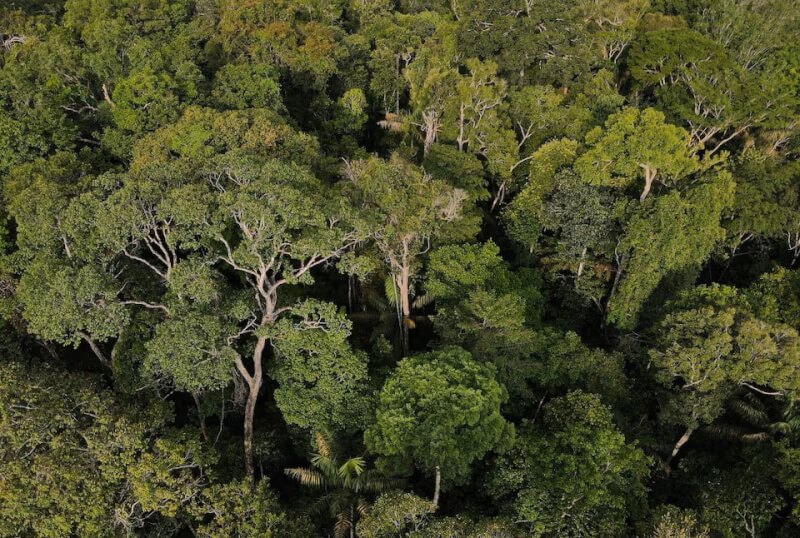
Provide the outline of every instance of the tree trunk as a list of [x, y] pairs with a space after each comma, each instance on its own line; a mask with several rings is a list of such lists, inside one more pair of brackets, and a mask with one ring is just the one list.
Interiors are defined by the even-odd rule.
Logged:
[[[394, 109], [395, 114], [399, 114], [400, 110], [399, 105], [399, 91], [395, 88], [395, 111]], [[401, 75], [400, 64], [400, 55], [396, 55], [396, 63], [395, 67], [396, 71], [396, 77], [399, 79]]]
[[490, 207], [490, 211], [494, 211], [497, 206], [502, 202], [505, 196], [505, 191], [506, 183], [504, 180], [500, 185], [497, 192], [494, 197]]
[[245, 471], [248, 478], [254, 482], [253, 438], [253, 429], [254, 415], [258, 394], [258, 388], [254, 385], [250, 385], [245, 408], [244, 425], [244, 447]]
[[689, 440], [691, 436], [695, 430], [690, 426], [678, 440], [675, 444], [669, 457], [666, 463], [670, 463], [674, 459], [681, 449]]
[[115, 108], [115, 104], [112, 100], [106, 84], [104, 82], [102, 85], [102, 90], [104, 99], [109, 105], [112, 109]]
[[652, 187], [653, 182], [657, 174], [657, 170], [653, 169], [647, 165], [639, 165], [644, 169], [645, 175], [645, 185], [643, 190], [640, 196], [640, 202], [644, 201], [648, 195]]
[[200, 399], [196, 392], [192, 392], [192, 396], [194, 400], [198, 414], [198, 417], [202, 436], [204, 441], [208, 443], [209, 437], [205, 417], [202, 412]]
[[607, 308], [616, 292], [618, 288], [624, 271], [624, 267], [627, 257], [627, 252], [617, 259], [617, 268], [612, 288], [606, 301], [606, 308]]
[[436, 508], [438, 508], [440, 495], [441, 476], [440, 467], [436, 465], [435, 472], [435, 486], [433, 498], [432, 502]]
[[245, 407], [244, 424], [244, 447], [245, 471], [248, 478], [254, 483], [253, 438], [253, 428], [255, 409], [258, 397], [258, 393], [262, 383], [263, 372], [262, 365], [263, 352], [266, 345], [266, 337], [259, 337], [256, 343], [253, 355], [253, 362], [254, 372], [252, 376], [247, 374], [246, 370], [241, 362], [241, 360], [237, 361], [237, 368], [247, 383], [248, 387], [248, 393]]
[[458, 4], [457, 0], [451, 0], [450, 2], [451, 6], [451, 10], [456, 20], [456, 21], [460, 21], [460, 17], [458, 13]]
[[111, 363], [99, 347], [97, 343], [91, 338], [89, 334], [81, 331], [76, 333], [87, 343], [93, 352], [103, 365], [111, 370], [112, 366]]
[[459, 133], [457, 139], [457, 143], [459, 152], [463, 152], [465, 143], [464, 138], [464, 124], [465, 120], [464, 113], [464, 104], [462, 103], [459, 109]]
[[410, 348], [409, 323], [410, 319], [409, 278], [409, 268], [405, 264], [400, 270], [399, 274], [394, 278], [398, 289], [397, 291], [398, 295], [397, 300], [399, 304], [401, 317], [400, 321], [401, 339], [401, 350], [403, 356], [407, 356], [409, 352]]
[[585, 266], [585, 259], [587, 252], [588, 248], [584, 247], [582, 252], [580, 261], [579, 266], [577, 271], [577, 275], [579, 278], [582, 274]]
[[439, 127], [436, 111], [432, 110], [427, 110], [423, 115], [423, 119], [425, 126], [425, 135], [423, 151], [423, 157], [426, 157], [430, 148], [436, 140], [436, 137], [438, 133]]

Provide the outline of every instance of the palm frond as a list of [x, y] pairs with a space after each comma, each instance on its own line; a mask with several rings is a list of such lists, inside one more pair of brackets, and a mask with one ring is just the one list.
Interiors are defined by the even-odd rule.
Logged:
[[373, 470], [367, 470], [362, 474], [361, 478], [364, 485], [363, 490], [367, 492], [373, 492], [377, 493], [392, 489], [398, 486], [398, 481], [393, 479], [387, 478], [380, 476]]
[[704, 429], [705, 433], [719, 439], [723, 439], [733, 441], [738, 441], [742, 440], [744, 436], [752, 434], [752, 430], [731, 424], [721, 424], [710, 425]]
[[338, 475], [338, 462], [334, 459], [324, 457], [318, 454], [317, 454], [312, 457], [312, 464], [325, 478], [328, 485], [334, 486], [338, 486], [341, 481]]
[[769, 422], [769, 417], [767, 412], [762, 403], [756, 400], [742, 398], [730, 401], [729, 406], [734, 413], [744, 420], [753, 425], [762, 425]]
[[334, 538], [345, 538], [352, 527], [353, 523], [350, 517], [344, 512], [340, 512], [336, 518], [337, 520], [334, 527]]
[[747, 443], [755, 443], [762, 442], [767, 440], [771, 437], [768, 432], [762, 432], [764, 431], [755, 433], [746, 434], [741, 437], [742, 442]]
[[336, 495], [329, 493], [319, 497], [311, 503], [307, 505], [304, 511], [309, 515], [315, 518], [320, 518], [329, 515], [335, 518], [335, 513], [331, 509], [332, 498]]
[[414, 298], [412, 305], [415, 308], [423, 308], [427, 306], [433, 302], [434, 298], [431, 294], [425, 293]]
[[773, 434], [781, 434], [785, 435], [790, 433], [798, 429], [792, 423], [784, 421], [779, 421], [769, 425], [769, 431]]
[[330, 441], [325, 433], [319, 432], [315, 432], [314, 440], [317, 451], [318, 454], [324, 457], [330, 458], [333, 452]]
[[782, 414], [784, 421], [791, 431], [797, 431], [800, 427], [800, 406], [797, 405], [798, 400], [796, 400], [792, 397], [788, 397]]
[[328, 497], [327, 501], [331, 517], [336, 518], [339, 513], [349, 512], [353, 506], [354, 502], [352, 496], [340, 490], [340, 491], [331, 493], [326, 497]]
[[322, 474], [315, 470], [306, 468], [288, 468], [284, 470], [287, 475], [297, 481], [302, 485], [312, 487], [320, 488], [325, 487], [326, 483], [325, 477]]
[[359, 497], [357, 501], [356, 508], [357, 513], [362, 517], [366, 515], [368, 511], [368, 504], [365, 498]]
[[382, 128], [394, 132], [402, 132], [407, 130], [407, 124], [400, 115], [392, 113], [386, 113], [383, 119], [376, 123]]
[[363, 457], [353, 457], [344, 462], [338, 469], [338, 474], [341, 478], [346, 479], [353, 476], [357, 477], [361, 475], [365, 468], [366, 463]]
[[384, 291], [386, 299], [390, 305], [394, 306], [398, 304], [398, 300], [396, 286], [394, 281], [391, 276], [387, 276], [384, 280]]

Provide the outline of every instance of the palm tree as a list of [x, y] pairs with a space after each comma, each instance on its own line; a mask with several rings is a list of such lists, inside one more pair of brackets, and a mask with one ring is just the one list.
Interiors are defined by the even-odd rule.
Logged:
[[387, 275], [381, 284], [378, 278], [368, 282], [361, 288], [360, 296], [363, 308], [352, 311], [349, 318], [356, 323], [372, 326], [368, 341], [373, 341], [380, 336], [384, 336], [401, 348], [404, 346], [402, 339], [405, 332], [423, 324], [430, 323], [430, 317], [420, 311], [432, 303], [433, 299], [428, 293], [415, 296], [411, 302], [412, 314], [404, 318], [399, 309], [398, 292], [392, 278]]
[[748, 443], [757, 443], [783, 436], [797, 434], [800, 430], [800, 400], [789, 394], [780, 405], [779, 409], [769, 406], [757, 395], [747, 391], [739, 394], [728, 402], [726, 406], [728, 411], [723, 420], [706, 428], [707, 433], [720, 438]]
[[349, 533], [350, 538], [355, 538], [355, 519], [366, 514], [367, 502], [363, 494], [383, 491], [389, 487], [389, 481], [375, 475], [375, 471], [366, 469], [366, 460], [362, 457], [354, 457], [346, 459], [340, 464], [328, 439], [323, 433], [316, 433], [315, 438], [316, 452], [311, 455], [311, 467], [286, 468], [285, 473], [302, 485], [323, 490], [324, 494], [319, 500], [319, 507], [327, 506], [331, 516], [335, 519], [334, 538], [343, 538]]

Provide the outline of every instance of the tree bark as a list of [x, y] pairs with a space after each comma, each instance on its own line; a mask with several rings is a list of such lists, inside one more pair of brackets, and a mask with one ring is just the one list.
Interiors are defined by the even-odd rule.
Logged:
[[643, 190], [640, 196], [640, 202], [644, 201], [648, 195], [652, 187], [653, 182], [657, 174], [657, 170], [654, 169], [647, 165], [639, 165], [644, 169], [645, 175], [645, 185]]
[[[400, 99], [399, 94], [400, 92], [396, 89], [394, 90], [395, 96], [395, 111], [394, 109], [395, 114], [400, 114], [399, 101]], [[396, 55], [396, 63], [395, 67], [396, 71], [396, 77], [399, 79], [401, 75], [400, 64], [400, 55]]]
[[115, 104], [112, 100], [106, 84], [102, 84], [102, 90], [104, 99], [109, 105], [112, 109], [115, 108]]
[[440, 495], [441, 476], [440, 467], [436, 465], [435, 472], [435, 486], [434, 493], [432, 501], [435, 507], [438, 508]]
[[245, 406], [244, 423], [244, 447], [245, 471], [248, 478], [254, 483], [255, 477], [253, 455], [253, 428], [255, 409], [263, 377], [262, 359], [266, 343], [266, 337], [258, 337], [253, 355], [253, 363], [254, 373], [250, 376], [240, 358], [237, 359], [236, 366], [240, 374], [248, 385], [248, 393]]
[[423, 151], [423, 157], [426, 157], [431, 146], [435, 143], [439, 128], [439, 124], [437, 114], [435, 110], [429, 110], [422, 114], [425, 127], [425, 135]]
[[457, 0], [451, 0], [450, 2], [451, 6], [451, 10], [456, 20], [456, 21], [460, 21], [460, 17], [458, 13], [458, 4]]
[[624, 266], [626, 262], [627, 258], [627, 253], [625, 253], [617, 259], [617, 267], [615, 276], [612, 288], [606, 301], [606, 308], [607, 308], [616, 292], [619, 286], [624, 270]]
[[587, 253], [588, 247], [584, 247], [582, 252], [580, 261], [579, 266], [577, 271], [577, 275], [579, 278], [582, 274], [585, 266], [585, 258]]
[[209, 438], [206, 421], [204, 415], [202, 414], [201, 403], [199, 396], [196, 392], [192, 392], [192, 396], [194, 400], [198, 414], [198, 418], [201, 430], [201, 434], [205, 442], [208, 442]]
[[248, 478], [254, 482], [253, 436], [253, 431], [254, 415], [258, 392], [258, 388], [254, 385], [249, 385], [248, 396], [245, 407], [244, 426], [244, 447], [245, 471]]
[[462, 103], [459, 109], [459, 133], [457, 139], [457, 143], [459, 152], [463, 152], [465, 143], [464, 138], [464, 125], [465, 119], [464, 108], [464, 104]]
[[88, 344], [93, 352], [100, 361], [104, 366], [110, 369], [112, 368], [111, 363], [99, 347], [97, 343], [92, 339], [90, 335], [80, 330], [77, 334]]
[[403, 265], [400, 269], [400, 273], [396, 275], [395, 280], [398, 289], [397, 291], [398, 295], [397, 300], [399, 302], [401, 318], [400, 320], [401, 340], [401, 350], [403, 356], [407, 356], [410, 350], [409, 319], [410, 321], [409, 278], [409, 269], [407, 265]]
[[494, 197], [490, 207], [490, 211], [494, 211], [497, 206], [502, 202], [505, 196], [505, 191], [506, 183], [507, 182], [503, 181], [498, 188], [498, 190]]
[[689, 440], [695, 429], [690, 426], [678, 440], [675, 444], [669, 457], [666, 463], [670, 463], [674, 459], [681, 449]]

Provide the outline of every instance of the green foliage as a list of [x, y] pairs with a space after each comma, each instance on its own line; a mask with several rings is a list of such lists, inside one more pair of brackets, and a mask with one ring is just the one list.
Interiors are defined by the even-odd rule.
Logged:
[[505, 389], [495, 381], [493, 368], [475, 362], [467, 351], [452, 347], [435, 352], [413, 356], [401, 361], [382, 389], [376, 413], [376, 423], [366, 431], [365, 440], [370, 450], [384, 457], [383, 463], [387, 464], [394, 459], [401, 463], [415, 465], [427, 473], [431, 473], [439, 466], [444, 481], [457, 482], [465, 478], [473, 461], [484, 456], [487, 452], [505, 447], [513, 437], [513, 426], [505, 421], [500, 412], [500, 405], [508, 398]]
[[21, 279], [17, 288], [18, 297], [23, 306], [22, 314], [31, 332], [42, 338], [77, 347], [82, 338], [103, 341], [115, 338], [128, 320], [125, 309], [117, 298], [118, 291], [109, 277], [90, 265], [77, 268], [59, 264], [59, 260], [43, 257], [33, 261]]
[[421, 170], [397, 156], [388, 161], [373, 158], [368, 160], [349, 163], [345, 170], [345, 176], [350, 181], [349, 192], [353, 202], [363, 209], [365, 215], [376, 229], [374, 234], [378, 247], [391, 265], [402, 263], [399, 259], [407, 249], [408, 256], [423, 248], [424, 242], [440, 233], [448, 231], [448, 224], [457, 224], [466, 195], [464, 191], [450, 186], [425, 174]]
[[640, 500], [644, 494], [643, 480], [647, 475], [648, 459], [641, 450], [625, 442], [625, 438], [613, 425], [610, 411], [595, 395], [573, 392], [546, 404], [540, 424], [528, 422], [521, 428], [513, 448], [506, 454], [499, 457], [488, 483], [489, 493], [505, 499], [510, 513], [534, 536], [595, 536], [618, 535], [624, 533], [626, 508]]
[[415, 538], [454, 538], [458, 537], [473, 538], [516, 538], [526, 535], [511, 520], [498, 518], [484, 519], [478, 523], [466, 517], [448, 517], [435, 520], [421, 531], [412, 533], [408, 536]]
[[267, 481], [263, 480], [255, 488], [245, 481], [237, 481], [221, 484], [214, 484], [204, 489], [191, 510], [201, 523], [195, 530], [197, 536], [205, 538], [242, 538], [250, 536], [262, 536], [266, 538], [276, 538], [299, 530], [291, 525], [278, 504], [275, 494], [269, 490]]
[[673, 506], [660, 507], [660, 513], [657, 517], [652, 530], [652, 538], [708, 538], [709, 535], [708, 528], [698, 523], [696, 515], [690, 512], [683, 511]]
[[575, 170], [589, 184], [623, 188], [630, 186], [643, 177], [645, 182], [640, 199], [644, 200], [648, 194], [654, 179], [668, 186], [697, 169], [696, 160], [690, 155], [687, 146], [687, 133], [678, 127], [667, 124], [663, 113], [651, 108], [640, 111], [635, 108], [627, 108], [608, 117], [603, 130], [598, 126], [586, 135], [586, 143], [590, 148], [575, 161]]
[[160, 517], [167, 521], [184, 517], [205, 484], [202, 471], [215, 460], [190, 434], [190, 430], [172, 431], [167, 428], [170, 417], [165, 405], [151, 404], [144, 406], [118, 399], [90, 376], [66, 373], [43, 365], [36, 371], [16, 363], [5, 362], [0, 369], [3, 406], [0, 424], [1, 467], [4, 478], [0, 487], [0, 533], [7, 535], [61, 536], [74, 534], [99, 536], [121, 534], [156, 525]]
[[326, 504], [331, 517], [336, 520], [333, 533], [335, 537], [343, 537], [354, 532], [357, 523], [357, 517], [367, 513], [365, 494], [379, 492], [387, 489], [389, 482], [376, 475], [375, 471], [366, 468], [366, 461], [361, 457], [353, 457], [340, 462], [330, 441], [324, 434], [317, 433], [314, 440], [317, 452], [311, 456], [312, 468], [293, 468], [285, 469], [286, 474], [304, 486], [323, 490], [326, 494], [319, 502]]
[[242, 110], [250, 108], [263, 108], [275, 110], [282, 108], [282, 102], [280, 98], [280, 88], [274, 68], [268, 64], [254, 64], [228, 64], [224, 66], [217, 72], [213, 83], [212, 98], [217, 105], [223, 108]]
[[720, 224], [720, 216], [732, 203], [734, 184], [727, 172], [719, 172], [711, 177], [708, 182], [699, 185], [682, 194], [676, 190], [658, 197], [631, 218], [627, 231], [621, 242], [624, 249], [630, 251], [630, 261], [623, 266], [624, 275], [617, 294], [610, 299], [608, 319], [627, 329], [634, 327], [640, 309], [665, 276], [689, 270], [696, 271], [709, 256], [716, 244], [724, 238], [724, 230]]
[[718, 536], [735, 536], [745, 534], [752, 536], [768, 536], [770, 522], [777, 512], [783, 507], [784, 501], [780, 493], [765, 474], [763, 468], [752, 467], [724, 472], [720, 472], [710, 480], [703, 493], [701, 517]]
[[[800, 536], [799, 442], [800, 208], [800, 3], [796, 0], [66, 0], [5, 0], [0, 7], [0, 390], [0, 536], [353, 536], [424, 538], [551, 536]], [[271, 491], [268, 479], [287, 467], [299, 482]], [[309, 467], [300, 467], [308, 439], [319, 433]], [[365, 464], [372, 456], [395, 491], [379, 495], [389, 483]]]
[[795, 164], [781, 162], [756, 151], [750, 150], [741, 155], [734, 171], [734, 177], [736, 181], [736, 192], [731, 211], [731, 217], [725, 224], [729, 234], [729, 241], [734, 252], [746, 242], [754, 238], [773, 238], [781, 236], [794, 227], [792, 215], [797, 204], [797, 194], [793, 187], [800, 172]]
[[390, 492], [380, 495], [357, 525], [358, 535], [367, 538], [386, 538], [398, 536], [409, 536], [414, 532], [421, 530], [426, 526], [430, 516], [435, 510], [433, 503], [409, 493], [397, 492]]
[[155, 379], [165, 378], [179, 390], [195, 393], [225, 387], [229, 382], [236, 352], [228, 345], [226, 337], [235, 331], [231, 326], [218, 316], [208, 313], [186, 312], [183, 316], [166, 320], [157, 326], [153, 337], [146, 345], [147, 354], [143, 364], [145, 373]]
[[544, 197], [554, 189], [557, 181], [557, 172], [561, 169], [572, 164], [575, 160], [578, 143], [566, 138], [548, 142], [543, 145], [533, 154], [530, 166], [530, 180], [507, 208], [504, 213], [504, 220], [508, 235], [514, 240], [531, 250], [535, 244], [541, 232], [543, 216], [542, 209]]
[[666, 407], [667, 419], [690, 428], [709, 423], [721, 414], [723, 400], [738, 386], [743, 386], [762, 394], [773, 395], [796, 390], [798, 381], [795, 372], [798, 359], [798, 336], [796, 330], [781, 323], [768, 322], [755, 317], [746, 301], [738, 297], [735, 289], [713, 287], [690, 289], [658, 326], [658, 343], [650, 352], [650, 356], [657, 369], [657, 380], [676, 392], [676, 398]]
[[532, 328], [540, 322], [543, 299], [538, 275], [528, 270], [512, 272], [500, 256], [499, 248], [491, 241], [481, 245], [447, 245], [430, 253], [426, 291], [436, 300], [437, 312], [432, 318], [440, 338], [444, 343], [463, 346], [471, 352], [476, 359], [494, 363], [497, 369], [497, 379], [508, 389], [513, 401], [520, 396], [530, 396], [527, 385], [530, 366], [529, 355], [535, 336]]
[[332, 304], [309, 300], [292, 307], [290, 314], [268, 329], [276, 354], [276, 360], [273, 364], [272, 376], [279, 385], [274, 394], [277, 404], [287, 423], [318, 431], [346, 430], [359, 428], [365, 423], [369, 401], [367, 392], [368, 380], [366, 355], [362, 352], [354, 352], [348, 342], [351, 324]]
[[471, 245], [448, 245], [440, 248], [431, 253], [428, 264], [428, 271], [429, 277], [426, 283], [426, 291], [437, 299], [451, 299], [461, 297], [465, 290], [486, 287], [494, 283], [495, 278], [501, 275], [504, 268], [499, 249], [492, 241], [486, 243]]
[[552, 329], [544, 329], [536, 333], [530, 352], [536, 360], [526, 360], [514, 379], [524, 378], [546, 394], [556, 393], [566, 387], [578, 387], [601, 396], [606, 403], [616, 403], [625, 398], [629, 388], [629, 382], [625, 375], [623, 357], [618, 354], [608, 352], [587, 346], [575, 332], [562, 333]]

